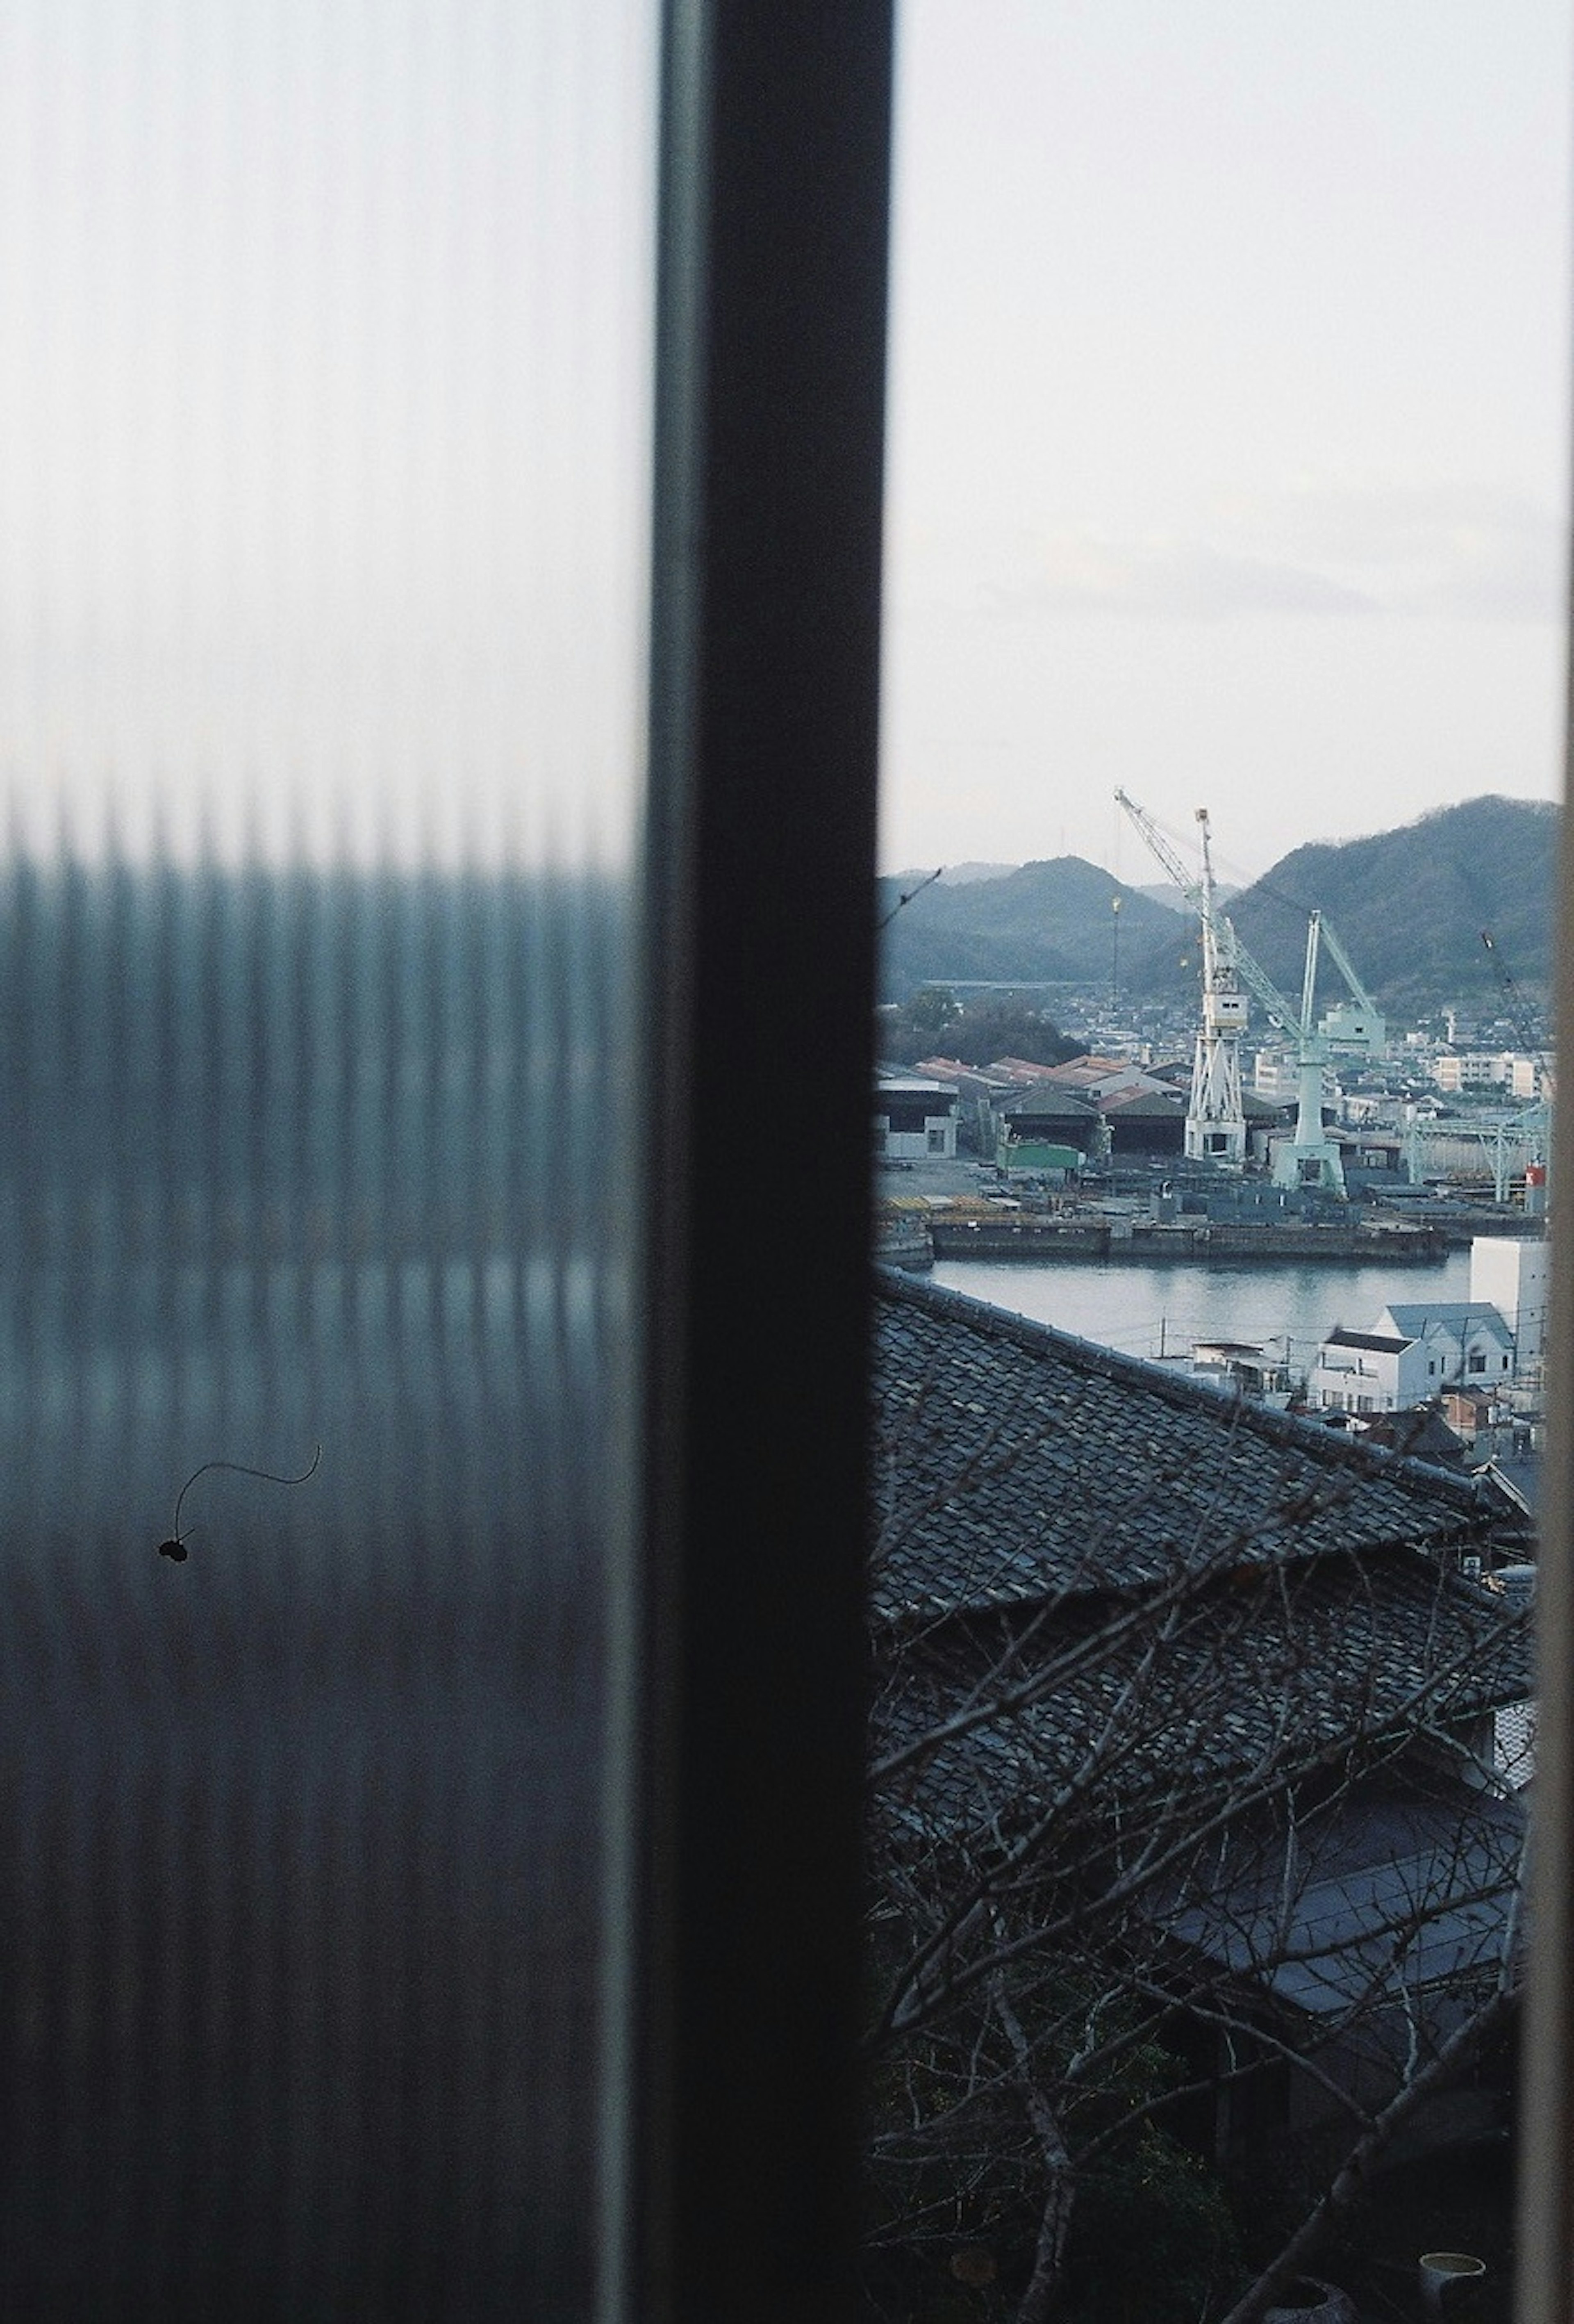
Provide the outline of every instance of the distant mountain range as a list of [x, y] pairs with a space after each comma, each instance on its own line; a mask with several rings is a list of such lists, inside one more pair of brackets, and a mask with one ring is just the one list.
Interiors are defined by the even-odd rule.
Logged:
[[[1550, 984], [1558, 807], [1490, 795], [1434, 812], [1408, 825], [1359, 840], [1298, 847], [1227, 903], [1241, 938], [1283, 994], [1299, 996], [1309, 910], [1322, 910], [1375, 999], [1395, 1015], [1415, 1017], [1451, 1005], [1494, 1016], [1503, 1006], [1503, 969], [1531, 1006], [1543, 1004]], [[1001, 872], [981, 866], [934, 884], [896, 913], [882, 938], [881, 998], [903, 1001], [920, 984], [994, 981], [1107, 982], [1118, 969], [1119, 989], [1135, 996], [1182, 998], [1196, 985], [1196, 951], [1168, 905], [1078, 857], [1063, 857]], [[925, 875], [915, 872], [880, 881], [881, 917]], [[1494, 954], [1481, 943], [1484, 930], [1494, 936]]]
[[1494, 937], [1496, 961], [1528, 996], [1544, 1002], [1550, 985], [1560, 809], [1547, 803], [1485, 797], [1432, 813], [1407, 826], [1338, 845], [1309, 845], [1295, 850], [1230, 904], [1230, 916], [1243, 939], [1282, 990], [1299, 981], [1304, 952], [1306, 909], [1315, 904], [1330, 920], [1375, 999], [1413, 1014], [1451, 1004], [1479, 1010], [1495, 1004], [1502, 986], [1482, 932]]
[[[1137, 885], [1136, 892], [1183, 915], [1189, 913], [1191, 908], [1179, 890], [1170, 883]], [[1239, 888], [1219, 881], [1216, 884], [1216, 894], [1220, 902], [1228, 907], [1231, 899], [1240, 892]]]
[[[1173, 946], [1179, 933], [1174, 913], [1080, 858], [1063, 857], [1024, 865], [999, 876], [953, 882], [949, 877], [925, 889], [893, 918], [882, 939], [881, 998], [901, 1001], [921, 984], [983, 982], [1082, 982], [1110, 975], [1117, 917], [1122, 959], [1145, 960], [1164, 941]], [[879, 911], [882, 918], [925, 876], [921, 872], [880, 881]]]

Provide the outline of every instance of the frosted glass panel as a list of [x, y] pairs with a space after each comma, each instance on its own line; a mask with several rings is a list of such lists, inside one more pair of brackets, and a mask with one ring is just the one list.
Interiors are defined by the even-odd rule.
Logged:
[[0, 45], [0, 769], [10, 821], [0, 879], [0, 1500], [11, 1585], [0, 1643], [0, 2082], [5, 2111], [0, 2287], [20, 2311], [215, 2317], [581, 2315], [589, 2299], [603, 1564], [618, 1500], [629, 1238], [620, 1105], [629, 1080], [629, 897], [640, 808], [654, 8], [604, 0], [424, 7], [43, 0], [6, 11]]

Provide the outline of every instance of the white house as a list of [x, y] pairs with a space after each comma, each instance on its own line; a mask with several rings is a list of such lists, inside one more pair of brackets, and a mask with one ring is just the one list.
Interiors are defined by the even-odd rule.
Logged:
[[1321, 1345], [1308, 1377], [1309, 1399], [1315, 1407], [1357, 1414], [1410, 1409], [1458, 1386], [1490, 1388], [1507, 1384], [1514, 1370], [1514, 1337], [1498, 1309], [1487, 1301], [1459, 1305], [1397, 1303], [1385, 1308], [1367, 1331], [1337, 1327]]
[[1318, 1350], [1308, 1377], [1308, 1398], [1314, 1408], [1368, 1414], [1403, 1408], [1402, 1366], [1409, 1343], [1398, 1335], [1351, 1330], [1337, 1325]]

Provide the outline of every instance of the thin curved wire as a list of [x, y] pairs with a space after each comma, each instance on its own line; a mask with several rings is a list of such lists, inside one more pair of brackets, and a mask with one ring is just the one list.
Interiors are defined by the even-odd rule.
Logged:
[[311, 1462], [307, 1471], [296, 1477], [289, 1477], [225, 1460], [215, 1460], [204, 1463], [187, 1480], [180, 1489], [175, 1507], [172, 1536], [178, 1543], [185, 1538], [180, 1532], [180, 1511], [186, 1495], [201, 1476], [213, 1471], [226, 1471], [287, 1486], [301, 1485], [313, 1476], [320, 1462], [321, 1442], [315, 1445]]

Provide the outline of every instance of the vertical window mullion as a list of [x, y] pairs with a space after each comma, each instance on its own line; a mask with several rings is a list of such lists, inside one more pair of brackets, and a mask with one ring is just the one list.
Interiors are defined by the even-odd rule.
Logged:
[[861, 1621], [880, 514], [891, 23], [888, 0], [833, 0], [787, 11], [756, 0], [679, 1], [668, 10], [658, 306], [650, 816], [649, 832], [644, 1530], [623, 1647], [640, 1714], [628, 1732], [612, 1893], [634, 1915], [612, 1977], [609, 2316], [838, 2314], [851, 2281], [856, 2198], [856, 2017], [863, 1732]]

